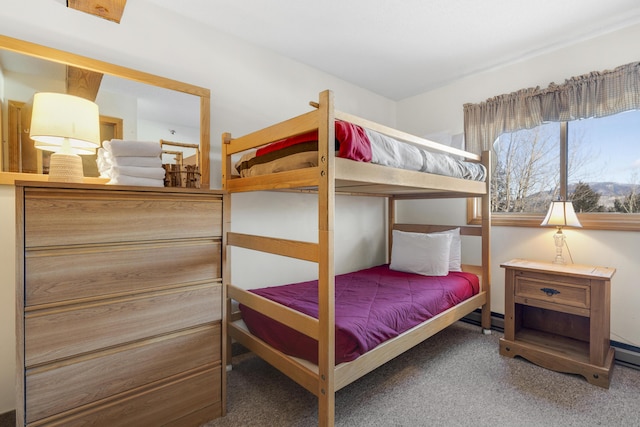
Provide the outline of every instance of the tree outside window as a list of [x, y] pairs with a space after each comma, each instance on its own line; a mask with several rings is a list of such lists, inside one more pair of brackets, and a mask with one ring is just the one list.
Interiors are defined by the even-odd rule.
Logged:
[[493, 170], [492, 181], [492, 212], [535, 213], [545, 213], [551, 200], [557, 198], [559, 190], [560, 147], [559, 143], [560, 129], [559, 123], [548, 123], [531, 129], [527, 129], [501, 135], [494, 145], [495, 156], [496, 160]]

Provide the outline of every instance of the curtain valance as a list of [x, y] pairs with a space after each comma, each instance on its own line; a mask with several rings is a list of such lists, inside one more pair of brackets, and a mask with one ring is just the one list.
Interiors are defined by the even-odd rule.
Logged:
[[546, 88], [531, 88], [491, 98], [480, 104], [464, 104], [464, 125], [466, 146], [467, 150], [478, 153], [484, 150], [491, 150], [493, 142], [500, 134], [537, 126], [545, 122], [556, 121], [567, 121], [595, 117], [602, 117], [634, 109], [640, 109], [640, 61], [617, 67], [613, 70], [591, 73], [568, 79], [561, 85], [552, 83]]

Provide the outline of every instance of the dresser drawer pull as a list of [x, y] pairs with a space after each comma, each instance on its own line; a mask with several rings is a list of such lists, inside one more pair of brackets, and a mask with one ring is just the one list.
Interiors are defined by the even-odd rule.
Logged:
[[546, 294], [546, 295], [551, 297], [560, 293], [561, 292], [557, 290], [552, 288], [541, 288], [540, 290]]

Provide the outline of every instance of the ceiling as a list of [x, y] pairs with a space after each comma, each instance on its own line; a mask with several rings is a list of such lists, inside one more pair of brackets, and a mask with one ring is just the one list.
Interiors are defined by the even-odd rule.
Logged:
[[187, 2], [171, 0], [145, 0], [161, 7], [323, 71], [393, 100], [399, 100], [428, 91], [469, 75], [547, 52], [640, 22], [640, 2], [636, 0], [403, 0], [191, 0]]

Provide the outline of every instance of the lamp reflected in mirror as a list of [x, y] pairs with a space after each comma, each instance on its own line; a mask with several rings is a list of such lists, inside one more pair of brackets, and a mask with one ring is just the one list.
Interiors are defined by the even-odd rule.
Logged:
[[58, 93], [43, 92], [34, 94], [30, 131], [30, 137], [33, 141], [36, 149], [52, 152], [49, 168], [49, 181], [81, 183], [84, 178], [82, 160], [78, 155], [92, 155], [100, 145], [100, 123], [98, 106], [89, 100], [71, 95]]
[[[554, 259], [553, 263], [558, 264], [566, 264], [566, 263], [562, 254], [563, 248], [566, 244], [566, 238], [562, 230], [563, 227], [574, 227], [581, 228], [582, 226], [576, 215], [572, 202], [568, 201], [558, 200], [556, 201], [552, 201], [546, 216], [540, 226], [554, 226], [558, 229], [554, 235], [554, 239], [556, 251], [556, 255]], [[573, 262], [568, 246], [567, 248], [572, 264]]]

